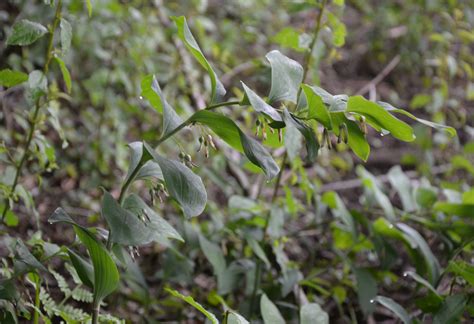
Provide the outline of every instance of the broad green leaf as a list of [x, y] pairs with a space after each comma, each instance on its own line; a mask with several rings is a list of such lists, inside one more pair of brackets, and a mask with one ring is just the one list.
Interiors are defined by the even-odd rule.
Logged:
[[0, 279], [0, 300], [6, 300], [14, 302], [16, 300], [18, 300], [18, 292], [19, 292], [15, 285], [16, 278], [12, 277], [14, 278], [7, 278], [9, 279], [4, 278]]
[[387, 175], [390, 182], [392, 186], [397, 192], [401, 200], [403, 206], [403, 210], [409, 212], [407, 211], [412, 211], [416, 210], [416, 203], [412, 185], [410, 180], [406, 174], [402, 170], [400, 166], [393, 166], [389, 171]]
[[358, 114], [366, 117], [369, 124], [375, 128], [381, 128], [390, 132], [394, 137], [407, 142], [413, 141], [415, 138], [413, 130], [409, 125], [393, 116], [383, 108], [376, 103], [367, 100], [361, 96], [353, 96], [348, 98], [347, 107], [347, 112], [357, 113]]
[[323, 310], [319, 304], [315, 303], [310, 303], [303, 305], [300, 309], [300, 324], [329, 324], [329, 317], [327, 313]]
[[14, 262], [14, 270], [17, 275], [28, 272], [37, 270], [41, 270], [47, 272], [47, 270], [33, 254], [29, 250], [25, 244], [19, 239], [17, 239], [14, 246], [15, 255]]
[[297, 30], [291, 27], [286, 27], [281, 30], [275, 35], [271, 38], [272, 42], [276, 43], [283, 47], [290, 48], [297, 51], [304, 51], [305, 49], [306, 48], [300, 46], [300, 35]]
[[48, 82], [47, 78], [42, 71], [38, 70], [34, 70], [29, 74], [28, 79], [28, 85], [32, 93], [34, 98], [38, 98], [40, 96], [44, 95], [48, 90]]
[[108, 192], [104, 192], [101, 213], [108, 223], [111, 233], [111, 238], [113, 242], [130, 246], [137, 246], [147, 244], [153, 241], [162, 243], [166, 243], [168, 239], [175, 239], [183, 241], [182, 237], [178, 234], [174, 228], [162, 218], [151, 208], [142, 201], [138, 196], [133, 194], [127, 197], [124, 202], [122, 207]]
[[148, 99], [150, 103], [158, 112], [163, 114], [163, 127], [162, 136], [166, 135], [173, 130], [182, 123], [182, 119], [178, 115], [174, 109], [167, 101], [162, 92], [158, 82], [154, 75], [147, 75], [142, 79], [141, 88], [142, 92], [141, 95], [147, 99]]
[[130, 160], [127, 175], [124, 182], [127, 182], [132, 175], [134, 175], [134, 179], [138, 180], [153, 177], [158, 179], [163, 180], [163, 175], [159, 166], [153, 159], [151, 155], [148, 151], [143, 149], [143, 142], [133, 142], [128, 145], [130, 149]]
[[184, 16], [178, 17], [170, 17], [175, 23], [178, 29], [178, 36], [184, 43], [187, 48], [204, 69], [207, 71], [210, 77], [212, 90], [211, 99], [212, 102], [216, 102], [218, 98], [224, 96], [226, 92], [222, 84], [218, 79], [216, 74], [210, 64], [205, 57], [200, 48], [197, 42], [191, 32]]
[[225, 314], [224, 320], [223, 323], [226, 324], [249, 324], [249, 321], [248, 321], [241, 315], [231, 310], [227, 310]]
[[265, 148], [260, 143], [244, 134], [236, 124], [234, 121], [223, 115], [213, 112], [205, 110], [201, 110], [192, 115], [189, 120], [195, 122], [206, 125], [222, 139], [231, 146], [239, 151], [244, 153], [251, 162], [262, 169], [269, 179], [271, 179], [279, 173], [279, 167]]
[[118, 287], [119, 279], [119, 273], [115, 263], [103, 244], [95, 238], [95, 236], [88, 231], [78, 226], [73, 226], [76, 234], [87, 249], [91, 258], [94, 269], [94, 299], [97, 303], [101, 301]]
[[373, 301], [378, 303], [388, 309], [396, 315], [404, 324], [408, 324], [412, 323], [412, 321], [409, 315], [403, 307], [390, 298], [382, 296], [376, 296], [373, 300]]
[[292, 162], [299, 158], [302, 147], [302, 141], [303, 137], [299, 130], [290, 122], [286, 124], [283, 140], [285, 148], [289, 158]]
[[65, 64], [63, 60], [57, 56], [54, 57], [60, 68], [66, 87], [68, 93], [71, 93], [72, 84], [71, 81], [71, 77], [68, 69]]
[[440, 309], [434, 314], [433, 319], [433, 324], [450, 324], [461, 323], [460, 318], [465, 309], [470, 297], [463, 294], [459, 294], [446, 297], [442, 304]]
[[[4, 222], [7, 226], [12, 227], [16, 227], [19, 223], [19, 219], [17, 215], [14, 212], [9, 209], [6, 213], [4, 218]], [[2, 210], [3, 211], [5, 207], [4, 205], [0, 205], [0, 210]]]
[[282, 118], [278, 112], [273, 107], [268, 104], [253, 91], [249, 88], [241, 81], [244, 90], [250, 104], [256, 111], [265, 115], [274, 121], [282, 121]]
[[22, 72], [10, 70], [11, 69], [5, 69], [0, 71], [0, 86], [7, 87], [12, 87], [22, 83], [28, 80], [28, 75]]
[[320, 123], [326, 128], [330, 130], [332, 129], [332, 124], [331, 117], [320, 95], [311, 87], [305, 84], [301, 85], [305, 95], [308, 108], [308, 114], [307, 118], [316, 120]]
[[219, 246], [213, 243], [206, 239], [203, 235], [199, 235], [199, 241], [201, 249], [204, 254], [213, 267], [214, 274], [219, 275], [225, 271], [226, 267], [226, 262], [223, 254]]
[[61, 48], [63, 53], [67, 53], [70, 48], [71, 44], [72, 36], [72, 27], [69, 22], [65, 19], [61, 17], [60, 26], [60, 30]]
[[[153, 108], [159, 112], [157, 113], [163, 113], [163, 106], [162, 99], [159, 94], [152, 88], [153, 84], [156, 80], [155, 75], [151, 74], [143, 77], [141, 81], [141, 98], [143, 98], [147, 99]], [[163, 100], [167, 101], [164, 98], [163, 99]]]
[[29, 45], [33, 43], [44, 35], [48, 32], [47, 28], [42, 25], [38, 23], [24, 19], [19, 21], [18, 21], [13, 25], [12, 32], [6, 41], [6, 45], [15, 45], [24, 46]]
[[284, 110], [283, 116], [286, 125], [295, 128], [302, 134], [305, 139], [307, 154], [307, 160], [313, 163], [318, 154], [319, 147], [319, 143], [315, 133], [312, 128], [296, 118], [285, 109]]
[[265, 293], [263, 293], [260, 300], [260, 309], [264, 324], [285, 324], [285, 321], [280, 313], [278, 309], [270, 299], [269, 299]]
[[179, 241], [184, 242], [184, 240], [178, 232], [163, 218], [155, 212], [155, 210], [150, 207], [136, 194], [132, 194], [126, 198], [123, 204], [123, 208], [136, 215], [141, 215], [145, 214], [145, 218], [147, 222], [144, 226], [148, 229], [143, 232], [143, 236], [148, 238], [150, 241], [154, 240], [161, 243], [167, 242], [167, 239], [174, 239]]
[[217, 324], [219, 323], [215, 315], [209, 312], [201, 305], [194, 300], [193, 297], [183, 295], [177, 291], [169, 288], [165, 288], [166, 291], [175, 297], [176, 297], [184, 301], [195, 308], [197, 310], [207, 317], [213, 324]]
[[247, 237], [247, 241], [252, 250], [259, 259], [264, 262], [267, 268], [270, 269], [271, 267], [271, 265], [265, 253], [262, 248], [259, 244], [258, 241], [251, 237]]
[[474, 204], [470, 203], [460, 203], [440, 202], [436, 202], [433, 207], [434, 210], [437, 211], [443, 212], [449, 215], [455, 215], [463, 217], [474, 217]]
[[384, 102], [378, 101], [377, 104], [384, 108], [384, 109], [388, 111], [402, 114], [409, 117], [414, 120], [415, 120], [420, 123], [438, 130], [444, 131], [446, 132], [452, 137], [456, 136], [457, 134], [456, 130], [452, 127], [436, 123], [426, 120], [419, 118], [407, 111], [406, 110], [393, 107], [391, 104]]
[[415, 230], [409, 226], [405, 224], [401, 223], [397, 223], [397, 227], [402, 231], [407, 239], [412, 243], [416, 243], [416, 247], [423, 257], [428, 271], [429, 277], [429, 282], [433, 284], [437, 281], [440, 273], [440, 266], [438, 260], [432, 252], [429, 246], [423, 237]]
[[302, 66], [297, 62], [287, 57], [278, 51], [277, 50], [273, 50], [266, 55], [267, 60], [270, 62], [272, 74], [271, 78], [272, 82], [269, 97], [270, 102], [281, 101], [289, 101], [297, 104], [297, 96], [300, 85], [303, 80], [303, 74], [304, 72]]
[[448, 271], [460, 276], [470, 284], [470, 285], [474, 287], [474, 266], [464, 261], [460, 260], [461, 261], [450, 261], [446, 271]]
[[156, 153], [156, 152], [145, 143], [144, 146], [153, 157], [153, 158], [159, 165], [162, 171], [164, 180], [169, 193], [179, 204], [183, 210], [185, 216], [189, 218], [200, 215], [203, 212], [207, 202], [207, 194], [201, 178], [194, 173], [187, 167], [183, 163], [165, 158]]
[[347, 128], [348, 134], [348, 145], [351, 149], [358, 157], [364, 161], [367, 161], [370, 153], [370, 147], [366, 139], [365, 135], [360, 129], [358, 125], [354, 121], [350, 120], [345, 116], [343, 112], [338, 112], [334, 113], [331, 113], [331, 118], [334, 132], [336, 136], [339, 136], [340, 129], [340, 125], [345, 124]]
[[[105, 247], [88, 229], [79, 225], [66, 213], [61, 208], [57, 208], [54, 213], [50, 216], [49, 221], [51, 223], [64, 222], [73, 226], [75, 232], [79, 239], [87, 249], [91, 258], [94, 271], [94, 284], [94, 301], [99, 302], [117, 288], [119, 281], [119, 273], [114, 261]], [[90, 279], [90, 275], [84, 269], [84, 275]]]
[[371, 314], [375, 308], [373, 304], [372, 300], [377, 294], [377, 283], [375, 279], [372, 275], [369, 270], [362, 268], [354, 268], [353, 270], [356, 278], [357, 286], [358, 301], [365, 315]]
[[68, 254], [72, 264], [83, 284], [93, 289], [94, 285], [94, 269], [92, 265], [71, 249], [68, 249]]

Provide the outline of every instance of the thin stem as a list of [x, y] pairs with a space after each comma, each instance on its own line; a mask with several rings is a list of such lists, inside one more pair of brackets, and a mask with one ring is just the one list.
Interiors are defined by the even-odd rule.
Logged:
[[100, 309], [100, 302], [94, 301], [93, 305], [92, 316], [92, 324], [98, 324], [98, 321]]
[[[39, 114], [41, 106], [39, 97], [35, 102], [35, 107], [30, 122], [30, 127], [27, 136], [22, 155], [19, 163], [16, 169], [15, 176], [8, 195], [4, 198], [4, 206], [1, 217], [0, 221], [2, 224], [7, 213], [10, 209], [9, 199], [14, 193], [18, 184], [20, 175], [21, 175], [24, 165], [29, 156], [29, 150], [37, 124]], [[50, 32], [45, 60], [45, 63], [43, 68], [44, 78], [49, 70], [49, 66], [53, 55], [52, 55], [54, 36], [55, 31], [60, 21], [61, 17], [62, 0], [58, 0], [54, 20]]]
[[[305, 81], [308, 72], [310, 68], [311, 64], [312, 53], [316, 44], [322, 26], [321, 24], [326, 4], [326, 0], [323, 0], [321, 4], [321, 8], [318, 15], [317, 20], [313, 34], [313, 37], [310, 44], [309, 49], [306, 53], [303, 62], [303, 82]], [[280, 168], [280, 171], [275, 182], [273, 194], [271, 200], [272, 204], [274, 202], [277, 196], [283, 172], [286, 166], [287, 160], [287, 153], [285, 150]], [[269, 215], [267, 215], [265, 229], [265, 233], [269, 222]], [[297, 98], [299, 98], [302, 88], [300, 87], [298, 91]]]
[[40, 296], [41, 279], [40, 279], [39, 275], [36, 274], [37, 278], [35, 285], [35, 309], [33, 321], [34, 324], [38, 324], [39, 322]]
[[204, 110], [212, 110], [216, 108], [224, 106], [239, 105], [241, 104], [241, 101], [229, 101], [225, 102], [219, 103], [212, 105], [210, 105], [204, 108]]

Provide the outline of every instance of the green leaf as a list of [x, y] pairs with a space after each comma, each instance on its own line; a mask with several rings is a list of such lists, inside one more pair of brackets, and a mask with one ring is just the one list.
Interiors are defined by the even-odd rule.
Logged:
[[91, 17], [92, 13], [92, 5], [91, 0], [85, 0], [86, 7], [88, 12], [88, 16]]
[[382, 296], [376, 296], [373, 300], [393, 312], [404, 324], [408, 324], [412, 323], [411, 319], [409, 315], [403, 307], [390, 298]]
[[332, 129], [332, 122], [331, 117], [326, 106], [323, 101], [320, 95], [311, 87], [303, 83], [301, 86], [305, 95], [308, 108], [308, 114], [307, 119], [315, 119], [320, 123], [326, 128], [330, 130]]
[[328, 191], [323, 194], [322, 199], [323, 203], [329, 206], [333, 215], [341, 220], [345, 227], [344, 229], [352, 234], [355, 239], [357, 236], [357, 232], [353, 218], [346, 206], [340, 197], [336, 192], [332, 191]]
[[215, 315], [209, 312], [202, 306], [193, 299], [193, 297], [183, 295], [177, 291], [169, 288], [165, 288], [166, 291], [175, 297], [176, 297], [184, 301], [195, 308], [197, 310], [207, 317], [213, 324], [217, 324], [219, 323]]
[[38, 70], [34, 70], [29, 74], [28, 79], [28, 85], [32, 93], [34, 98], [36, 98], [45, 94], [48, 90], [48, 82], [47, 78], [42, 71]]
[[263, 293], [260, 300], [260, 309], [264, 324], [285, 324], [285, 321], [280, 313], [278, 309], [270, 300], [265, 293]]
[[282, 121], [282, 117], [280, 115], [273, 107], [268, 104], [253, 91], [245, 85], [245, 83], [241, 81], [241, 83], [244, 89], [246, 96], [250, 103], [250, 104], [256, 111], [265, 115], [269, 118], [274, 121]]
[[330, 12], [327, 13], [328, 23], [332, 32], [332, 38], [334, 46], [339, 47], [343, 46], [345, 43], [345, 38], [347, 33], [346, 28], [346, 27], [343, 22], [340, 21], [339, 18]]
[[[8, 227], [14, 227], [18, 226], [19, 222], [19, 218], [18, 217], [13, 211], [9, 210], [5, 213], [4, 222]], [[4, 211], [4, 205], [0, 205], [0, 210]]]
[[178, 29], [178, 36], [184, 43], [187, 48], [204, 69], [207, 71], [210, 77], [212, 90], [211, 99], [212, 102], [216, 102], [218, 98], [224, 96], [226, 92], [222, 84], [218, 79], [216, 74], [210, 64], [205, 57], [200, 48], [197, 42], [191, 32], [189, 28], [185, 17], [183, 15], [178, 17], [170, 17], [175, 23]]
[[377, 282], [368, 269], [360, 268], [354, 268], [353, 270], [356, 278], [358, 299], [360, 305], [365, 315], [371, 314], [375, 308], [373, 304], [372, 299], [376, 296], [377, 292]]
[[173, 130], [182, 123], [182, 119], [178, 115], [172, 106], [168, 103], [163, 94], [156, 78], [154, 75], [147, 75], [142, 79], [141, 86], [141, 96], [149, 100], [150, 103], [158, 112], [163, 114], [163, 129], [162, 136], [166, 135]]
[[0, 86], [7, 87], [12, 87], [22, 83], [28, 80], [28, 75], [22, 72], [17, 71], [13, 71], [9, 69], [5, 69], [0, 71]]
[[71, 77], [69, 71], [64, 62], [62, 59], [56, 56], [54, 58], [58, 64], [60, 68], [66, 87], [68, 93], [71, 93], [72, 84], [71, 81]]
[[353, 96], [348, 98], [347, 107], [347, 112], [352, 112], [366, 117], [369, 124], [375, 128], [381, 128], [390, 132], [394, 137], [407, 142], [413, 141], [415, 138], [413, 130], [409, 125], [393, 116], [376, 103], [367, 100], [361, 96]]
[[16, 22], [13, 26], [13, 30], [11, 34], [8, 38], [6, 42], [7, 46], [11, 45], [15, 45], [24, 46], [29, 45], [33, 43], [44, 35], [48, 32], [47, 28], [42, 25], [38, 23], [24, 19]]
[[409, 226], [405, 224], [401, 223], [397, 223], [397, 227], [404, 233], [405, 237], [409, 240], [411, 244], [416, 243], [416, 247], [422, 255], [426, 265], [428, 271], [430, 283], [434, 284], [437, 280], [440, 274], [440, 266], [438, 260], [432, 252], [429, 246], [423, 237], [415, 230]]
[[303, 80], [303, 74], [304, 72], [302, 66], [297, 62], [285, 56], [275, 49], [266, 55], [267, 60], [270, 62], [272, 74], [271, 79], [272, 79], [271, 88], [269, 96], [270, 103], [278, 101], [289, 101], [297, 104], [297, 96], [300, 85]]
[[440, 309], [434, 314], [433, 319], [433, 324], [448, 324], [461, 323], [460, 317], [464, 311], [468, 301], [469, 297], [463, 294], [458, 294], [456, 295], [448, 296], [443, 302]]
[[226, 262], [223, 254], [219, 246], [213, 243], [206, 239], [203, 235], [199, 235], [199, 241], [201, 249], [204, 254], [213, 267], [214, 274], [218, 276], [223, 273], [226, 269]]
[[315, 133], [312, 128], [301, 121], [297, 119], [285, 109], [283, 115], [285, 123], [288, 127], [293, 127], [297, 129], [301, 133], [305, 139], [307, 154], [306, 159], [311, 162], [314, 162], [318, 154], [319, 147], [319, 143]]
[[156, 153], [148, 144], [144, 143], [144, 146], [159, 165], [162, 171], [164, 180], [169, 193], [180, 205], [186, 217], [189, 218], [200, 215], [203, 212], [207, 202], [207, 193], [200, 177], [195, 174], [187, 167], [183, 163], [165, 158]]
[[41, 270], [47, 272], [47, 270], [36, 257], [32, 254], [24, 243], [19, 239], [17, 239], [14, 246], [15, 255], [14, 262], [14, 270], [17, 275], [36, 270]]
[[415, 197], [413, 193], [413, 188], [410, 180], [406, 174], [403, 171], [400, 166], [393, 166], [389, 171], [387, 175], [390, 182], [392, 186], [397, 192], [401, 200], [403, 206], [403, 210], [409, 212], [407, 211], [412, 211], [416, 210], [416, 204]]
[[435, 288], [425, 279], [416, 273], [412, 271], [408, 271], [403, 274], [404, 277], [410, 277], [420, 284], [424, 286], [430, 290], [434, 295], [441, 299], [441, 298]]
[[300, 36], [299, 34], [294, 28], [290, 27], [286, 27], [281, 30], [275, 35], [271, 38], [272, 42], [276, 43], [283, 47], [290, 48], [297, 51], [302, 51], [306, 50], [304, 48], [300, 46]]
[[[79, 225], [66, 213], [61, 208], [57, 208], [49, 219], [50, 223], [64, 222], [72, 225], [77, 236], [87, 249], [91, 258], [94, 271], [94, 301], [99, 302], [117, 288], [119, 281], [119, 273], [115, 263], [104, 245], [87, 229]], [[87, 270], [84, 270], [84, 280], [86, 276], [90, 279], [90, 274], [87, 274]]]
[[81, 241], [86, 247], [91, 258], [94, 269], [94, 299], [97, 303], [101, 301], [118, 287], [119, 279], [119, 273], [115, 263], [103, 244], [95, 238], [93, 234], [86, 230], [78, 226], [74, 226], [75, 233]]
[[163, 175], [161, 169], [158, 164], [154, 161], [152, 155], [148, 151], [143, 149], [143, 142], [133, 142], [128, 145], [130, 149], [130, 160], [127, 175], [124, 182], [127, 182], [131, 176], [135, 173], [135, 179], [138, 180], [153, 177], [158, 179], [163, 180]]
[[72, 34], [72, 27], [69, 22], [65, 19], [61, 17], [60, 26], [60, 30], [61, 48], [63, 53], [67, 53], [71, 46]]
[[416, 116], [405, 110], [393, 107], [391, 104], [385, 102], [379, 101], [376, 103], [388, 111], [402, 114], [409, 117], [414, 120], [415, 120], [420, 123], [438, 130], [444, 131], [450, 135], [452, 137], [456, 136], [457, 134], [456, 130], [452, 127], [436, 123], [416, 117]]
[[237, 313], [231, 310], [227, 310], [225, 313], [225, 315], [223, 323], [226, 324], [249, 324], [249, 323], [244, 317]]
[[142, 98], [146, 98], [150, 103], [153, 108], [159, 112], [157, 113], [162, 113], [163, 111], [163, 106], [162, 99], [158, 93], [152, 88], [153, 83], [156, 81], [155, 75], [151, 74], [143, 77], [141, 81], [141, 96]]
[[205, 110], [201, 110], [192, 115], [189, 120], [195, 122], [203, 124], [210, 128], [214, 132], [223, 140], [231, 146], [241, 152], [244, 152], [248, 159], [254, 164], [262, 169], [269, 179], [271, 179], [279, 173], [279, 167], [264, 147], [258, 142], [252, 138], [245, 135], [235, 123], [235, 122], [223, 115], [213, 112]]
[[94, 285], [94, 269], [92, 265], [71, 249], [68, 249], [68, 254], [70, 258], [72, 264], [83, 284], [93, 289]]
[[247, 241], [252, 250], [259, 259], [264, 262], [267, 268], [270, 269], [271, 267], [271, 265], [265, 253], [262, 248], [259, 244], [258, 241], [251, 237], [247, 237]]
[[331, 118], [333, 127], [333, 131], [337, 137], [339, 135], [340, 129], [340, 125], [345, 124], [347, 128], [348, 134], [348, 145], [351, 149], [358, 157], [364, 161], [367, 161], [370, 153], [370, 147], [366, 139], [365, 135], [360, 129], [356, 122], [350, 120], [345, 116], [343, 112], [338, 112], [334, 113], [331, 113]]
[[137, 246], [147, 244], [154, 241], [165, 243], [168, 238], [184, 241], [177, 231], [162, 218], [152, 209], [147, 205], [136, 195], [131, 195], [126, 198], [122, 207], [108, 192], [104, 192], [101, 213], [106, 220], [111, 231], [111, 238], [113, 242], [130, 246]]
[[474, 266], [464, 261], [460, 260], [461, 261], [450, 261], [446, 270], [447, 271], [455, 274], [460, 276], [465, 280], [472, 286], [474, 287]]
[[373, 195], [373, 197], [377, 203], [383, 210], [385, 215], [388, 219], [393, 221], [396, 219], [395, 210], [391, 204], [390, 200], [380, 187], [381, 185], [379, 181], [369, 172], [361, 165], [356, 166], [356, 172], [360, 178], [366, 190], [369, 195]]
[[329, 324], [329, 317], [327, 313], [323, 310], [319, 304], [315, 303], [310, 303], [303, 305], [300, 310], [300, 324]]
[[474, 217], [474, 204], [468, 203], [460, 203], [440, 202], [436, 202], [433, 207], [433, 210], [443, 212], [449, 215], [455, 215], [463, 217]]

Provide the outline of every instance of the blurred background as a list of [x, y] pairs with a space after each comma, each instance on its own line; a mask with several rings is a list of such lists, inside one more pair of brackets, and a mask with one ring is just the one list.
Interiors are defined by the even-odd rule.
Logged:
[[[366, 311], [357, 300], [358, 288], [350, 263], [369, 269], [381, 292], [388, 294], [409, 309], [416, 292], [405, 290], [417, 284], [400, 282], [403, 272], [411, 267], [408, 255], [401, 255], [388, 266], [373, 261], [374, 240], [363, 230], [361, 240], [353, 242], [338, 227], [340, 220], [330, 215], [340, 209], [328, 195], [334, 193], [356, 217], [372, 220], [391, 209], [406, 218], [407, 210], [400, 192], [413, 192], [416, 208], [405, 220], [420, 230], [442, 265], [459, 242], [438, 225], [448, 220], [430, 210], [437, 199], [454, 201], [474, 186], [474, 3], [469, 0], [422, 0], [376, 1], [346, 0], [329, 2], [306, 82], [317, 85], [333, 94], [363, 95], [367, 98], [389, 102], [422, 118], [455, 127], [458, 137], [417, 124], [413, 125], [417, 139], [411, 143], [403, 143], [370, 130], [368, 137], [372, 153], [365, 164], [344, 145], [321, 149], [317, 162], [309, 166], [296, 156], [282, 173], [282, 186], [274, 207], [282, 211], [282, 223], [275, 222], [282, 253], [267, 251], [280, 271], [267, 271], [262, 285], [288, 319], [294, 318], [296, 298], [288, 294], [295, 281], [335, 319], [341, 323], [364, 319]], [[64, 0], [63, 16], [73, 26], [71, 47], [63, 57], [72, 79], [72, 89], [69, 95], [58, 65], [51, 65], [49, 91], [57, 94], [48, 103], [34, 138], [33, 157], [27, 162], [18, 191], [19, 201], [11, 211], [9, 231], [28, 239], [36, 235], [56, 244], [68, 244], [73, 236], [48, 225], [47, 218], [56, 207], [61, 206], [85, 225], [101, 222], [99, 212], [102, 186], [116, 196], [128, 166], [128, 142], [140, 140], [155, 143], [161, 131], [161, 117], [140, 94], [141, 79], [146, 75], [155, 74], [169, 102], [183, 117], [207, 105], [210, 97], [210, 83], [206, 74], [188, 52], [177, 36], [176, 29], [169, 17], [184, 15], [197, 41], [227, 90], [226, 98], [234, 99], [242, 97], [241, 80], [261, 95], [269, 92], [271, 82], [270, 67], [264, 55], [275, 48], [301, 63], [309, 45], [318, 14], [318, 1], [212, 0], [171, 1], [166, 0], [140, 1], [93, 0], [91, 17], [81, 0]], [[199, 301], [218, 309], [221, 295], [229, 305], [247, 314], [251, 289], [239, 284], [248, 269], [255, 269], [251, 251], [243, 238], [249, 235], [261, 236], [263, 215], [274, 188], [237, 153], [218, 142], [220, 151], [211, 151], [209, 159], [197, 152], [199, 132], [191, 129], [160, 148], [168, 157], [177, 159], [181, 151], [191, 154], [208, 191], [209, 203], [203, 216], [186, 221], [172, 204], [156, 205], [166, 219], [176, 225], [186, 242], [147, 246], [140, 251], [135, 271], [114, 303], [113, 315], [139, 322], [143, 319], [197, 321], [195, 313], [163, 292], [164, 284], [186, 289]], [[43, 66], [47, 42], [41, 40], [29, 47], [5, 46], [14, 21], [25, 19], [49, 24], [55, 10], [45, 1], [2, 0], [0, 4], [0, 69], [8, 68], [28, 73]], [[15, 160], [28, 128], [28, 116], [31, 106], [23, 87], [0, 88], [0, 183], [4, 188], [12, 179], [11, 159]], [[218, 283], [197, 239], [200, 232], [219, 247], [229, 264], [236, 264], [228, 283]], [[250, 134], [255, 132], [255, 116], [250, 108], [223, 108], [223, 112], [235, 120]], [[276, 135], [269, 133], [264, 143], [278, 160], [284, 153]], [[370, 316], [371, 321], [386, 321], [389, 316], [382, 312]], [[385, 206], [376, 197], [379, 190], [388, 199]], [[147, 183], [135, 188], [146, 194]], [[6, 257], [9, 251], [2, 247], [2, 256]]]

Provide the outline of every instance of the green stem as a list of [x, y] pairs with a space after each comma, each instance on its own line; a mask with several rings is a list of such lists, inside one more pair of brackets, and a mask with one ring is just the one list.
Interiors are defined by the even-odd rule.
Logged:
[[94, 301], [93, 305], [92, 316], [92, 324], [98, 324], [98, 321], [100, 309], [100, 302]]
[[[321, 24], [324, 11], [326, 4], [326, 0], [322, 0], [321, 7], [318, 15], [317, 20], [313, 34], [313, 37], [310, 44], [309, 49], [306, 53], [303, 62], [303, 75], [302, 82], [304, 82], [307, 76], [308, 71], [311, 64], [311, 60], [313, 51], [319, 35], [322, 26]], [[288, 156], [286, 150], [282, 159], [280, 169], [274, 187], [273, 194], [271, 198], [271, 203], [274, 203], [278, 195], [278, 191], [280, 186], [281, 181], [283, 172], [286, 166]], [[253, 293], [251, 299], [250, 318], [253, 314], [253, 305], [256, 301], [256, 293], [260, 284], [260, 278], [256, 279], [254, 285]], [[266, 237], [267, 229], [268, 229], [271, 212], [269, 211], [266, 216], [265, 220], [264, 233], [264, 240]], [[261, 264], [258, 260], [256, 271], [261, 272]], [[297, 98], [300, 96], [302, 88], [300, 87], [298, 91]]]
[[34, 324], [38, 324], [39, 323], [39, 319], [40, 299], [40, 295], [41, 281], [40, 277], [36, 274], [38, 279], [35, 284], [35, 309], [33, 321]]
[[[20, 175], [21, 175], [25, 163], [29, 156], [29, 150], [37, 125], [38, 117], [40, 110], [41, 106], [39, 97], [35, 102], [35, 107], [30, 121], [30, 127], [27, 136], [22, 155], [19, 163], [16, 169], [14, 180], [10, 188], [9, 194], [5, 197], [4, 202], [4, 206], [1, 217], [0, 222], [3, 223], [5, 217], [10, 208], [9, 200], [14, 193], [18, 184]], [[48, 44], [43, 71], [45, 77], [49, 70], [49, 66], [53, 56], [52, 54], [54, 39], [54, 34], [57, 27], [60, 21], [61, 17], [62, 0], [58, 0], [54, 19], [53, 24], [51, 28], [49, 37]]]

